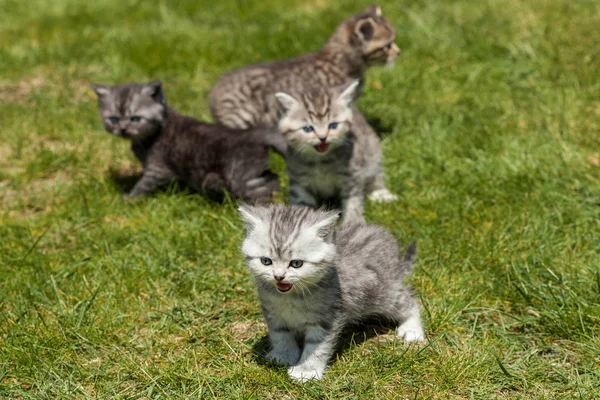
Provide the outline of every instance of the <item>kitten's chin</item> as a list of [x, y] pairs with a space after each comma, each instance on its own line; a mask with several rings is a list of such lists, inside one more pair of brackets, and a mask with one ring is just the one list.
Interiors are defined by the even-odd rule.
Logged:
[[283, 293], [287, 292], [291, 290], [293, 286], [293, 284], [287, 283], [277, 282], [276, 285], [279, 292]]

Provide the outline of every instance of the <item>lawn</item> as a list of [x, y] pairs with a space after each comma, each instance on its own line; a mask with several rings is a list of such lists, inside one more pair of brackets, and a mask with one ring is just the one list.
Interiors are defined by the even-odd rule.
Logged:
[[[598, 398], [600, 394], [600, 109], [600, 4], [595, 0], [381, 1], [383, 12], [396, 26], [402, 54], [392, 69], [371, 69], [359, 106], [385, 136], [383, 146], [388, 186], [401, 197], [395, 204], [367, 204], [367, 219], [388, 227], [402, 244], [417, 239], [420, 257], [410, 282], [421, 302], [428, 342], [407, 347], [390, 332], [367, 325], [348, 333], [323, 381], [300, 385], [290, 381], [284, 368], [266, 364], [259, 354], [265, 349], [266, 333], [254, 287], [239, 250], [243, 231], [233, 200], [221, 205], [173, 187], [135, 202], [121, 200], [122, 189], [141, 170], [126, 142], [103, 132], [91, 84], [162, 79], [170, 105], [183, 112], [209, 121], [207, 93], [222, 72], [253, 62], [283, 58], [318, 49], [341, 20], [369, 5], [358, 1], [286, 0], [211, 1], [71, 0], [0, 0], [0, 345], [0, 399], [161, 398], [526, 399]], [[285, 176], [283, 160], [274, 158], [275, 170]]]

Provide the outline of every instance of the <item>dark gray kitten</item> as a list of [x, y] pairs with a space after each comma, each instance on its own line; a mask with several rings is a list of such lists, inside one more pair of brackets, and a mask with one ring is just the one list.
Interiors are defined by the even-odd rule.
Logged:
[[279, 189], [279, 181], [276, 175], [269, 171], [267, 147], [271, 147], [283, 154], [286, 146], [279, 134], [273, 130], [257, 128], [241, 132], [217, 125], [204, 123], [178, 113], [167, 106], [160, 81], [155, 81], [145, 84], [133, 83], [113, 86], [91, 85], [98, 96], [100, 112], [106, 130], [112, 134], [131, 140], [133, 151], [144, 167], [143, 176], [127, 195], [136, 196], [151, 192], [154, 188], [166, 184], [173, 179], [183, 180], [198, 192], [214, 195], [226, 190], [236, 197], [251, 200], [265, 199]]
[[334, 349], [337, 338], [344, 326], [370, 316], [377, 315], [389, 318], [400, 323], [395, 332], [407, 342], [424, 340], [419, 308], [403, 281], [412, 269], [416, 255], [416, 244], [411, 244], [404, 255], [400, 257], [398, 246], [393, 236], [383, 228], [365, 223], [344, 223], [336, 228], [338, 213], [296, 206], [290, 207], [282, 206], [260, 207], [243, 205], [239, 210], [246, 223], [246, 236], [242, 246], [242, 251], [255, 278], [262, 309], [268, 328], [272, 348], [267, 359], [289, 366], [288, 372], [291, 377], [302, 382], [311, 379], [321, 379]]

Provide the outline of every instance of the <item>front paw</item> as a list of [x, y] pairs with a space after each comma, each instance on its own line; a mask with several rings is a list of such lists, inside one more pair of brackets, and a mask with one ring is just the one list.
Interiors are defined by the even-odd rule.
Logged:
[[300, 357], [300, 350], [297, 348], [286, 348], [284, 349], [274, 349], [269, 352], [266, 356], [266, 358], [269, 362], [273, 362], [287, 366], [291, 366], [296, 364]]
[[381, 189], [371, 192], [368, 196], [368, 197], [371, 201], [376, 202], [382, 202], [384, 203], [396, 201], [398, 198], [398, 196], [391, 192], [387, 189]]
[[318, 380], [322, 379], [324, 373], [324, 369], [312, 369], [305, 367], [298, 366], [294, 367], [289, 367], [288, 372], [289, 376], [294, 380], [300, 383], [304, 383], [310, 380]]

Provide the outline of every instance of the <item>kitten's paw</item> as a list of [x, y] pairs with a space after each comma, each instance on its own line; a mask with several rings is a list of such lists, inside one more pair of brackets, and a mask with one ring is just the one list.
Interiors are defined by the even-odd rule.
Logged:
[[297, 348], [287, 348], [285, 349], [274, 349], [269, 352], [266, 356], [267, 361], [276, 363], [288, 366], [296, 365], [300, 357], [300, 350]]
[[300, 383], [304, 383], [310, 380], [318, 380], [322, 379], [325, 370], [313, 369], [308, 369], [310, 368], [295, 366], [297, 367], [292, 367], [288, 369], [288, 373], [291, 378], [296, 381]]
[[396, 329], [397, 335], [402, 338], [406, 343], [415, 342], [423, 342], [425, 339], [425, 334], [423, 328], [419, 319], [411, 317]]
[[382, 203], [392, 202], [398, 200], [398, 196], [391, 192], [387, 189], [382, 189], [376, 190], [372, 192], [368, 195], [369, 199], [374, 202], [384, 202]]

